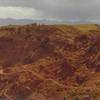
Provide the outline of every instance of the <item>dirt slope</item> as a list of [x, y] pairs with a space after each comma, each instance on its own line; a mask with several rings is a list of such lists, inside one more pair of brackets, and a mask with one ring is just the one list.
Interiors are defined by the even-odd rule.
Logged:
[[5, 26], [0, 28], [0, 100], [68, 100], [100, 100], [100, 26], [95, 24], [93, 25], [44, 25], [30, 24], [32, 25], [14, 26]]

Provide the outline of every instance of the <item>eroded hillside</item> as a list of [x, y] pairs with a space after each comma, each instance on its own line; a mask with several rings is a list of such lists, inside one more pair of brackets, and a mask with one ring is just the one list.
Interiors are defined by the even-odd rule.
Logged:
[[30, 24], [32, 25], [14, 26], [5, 26], [0, 28], [0, 100], [68, 100], [100, 100], [100, 26], [98, 25], [45, 25]]

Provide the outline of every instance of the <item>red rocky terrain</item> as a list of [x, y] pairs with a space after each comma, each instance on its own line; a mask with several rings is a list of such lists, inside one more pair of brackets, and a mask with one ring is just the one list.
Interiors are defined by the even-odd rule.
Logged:
[[44, 25], [30, 24], [32, 25], [14, 26], [6, 26], [0, 27], [0, 100], [100, 100], [100, 26], [98, 25], [72, 25]]

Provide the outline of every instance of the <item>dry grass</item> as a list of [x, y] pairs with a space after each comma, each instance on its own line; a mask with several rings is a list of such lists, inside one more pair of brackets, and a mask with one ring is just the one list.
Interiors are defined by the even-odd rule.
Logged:
[[100, 98], [100, 43], [100, 30], [99, 25], [92, 24], [84, 25], [44, 25], [30, 24], [32, 25], [15, 26], [11, 25], [9, 26], [5, 26], [0, 28], [0, 100], [68, 100], [99, 100]]

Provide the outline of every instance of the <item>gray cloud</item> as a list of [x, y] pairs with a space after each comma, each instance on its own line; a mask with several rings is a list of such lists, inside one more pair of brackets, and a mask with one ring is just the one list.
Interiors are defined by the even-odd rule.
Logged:
[[[46, 19], [51, 18], [49, 19], [65, 20], [80, 20], [84, 21], [86, 20], [90, 21], [92, 20], [97, 22], [97, 19], [99, 22], [100, 18], [100, 0], [0, 0], [0, 6], [5, 6], [5, 7], [9, 6], [14, 7], [23, 7], [32, 8], [41, 13], [36, 13], [39, 14], [39, 19], [40, 18]], [[35, 17], [38, 16], [38, 15], [35, 15]]]

